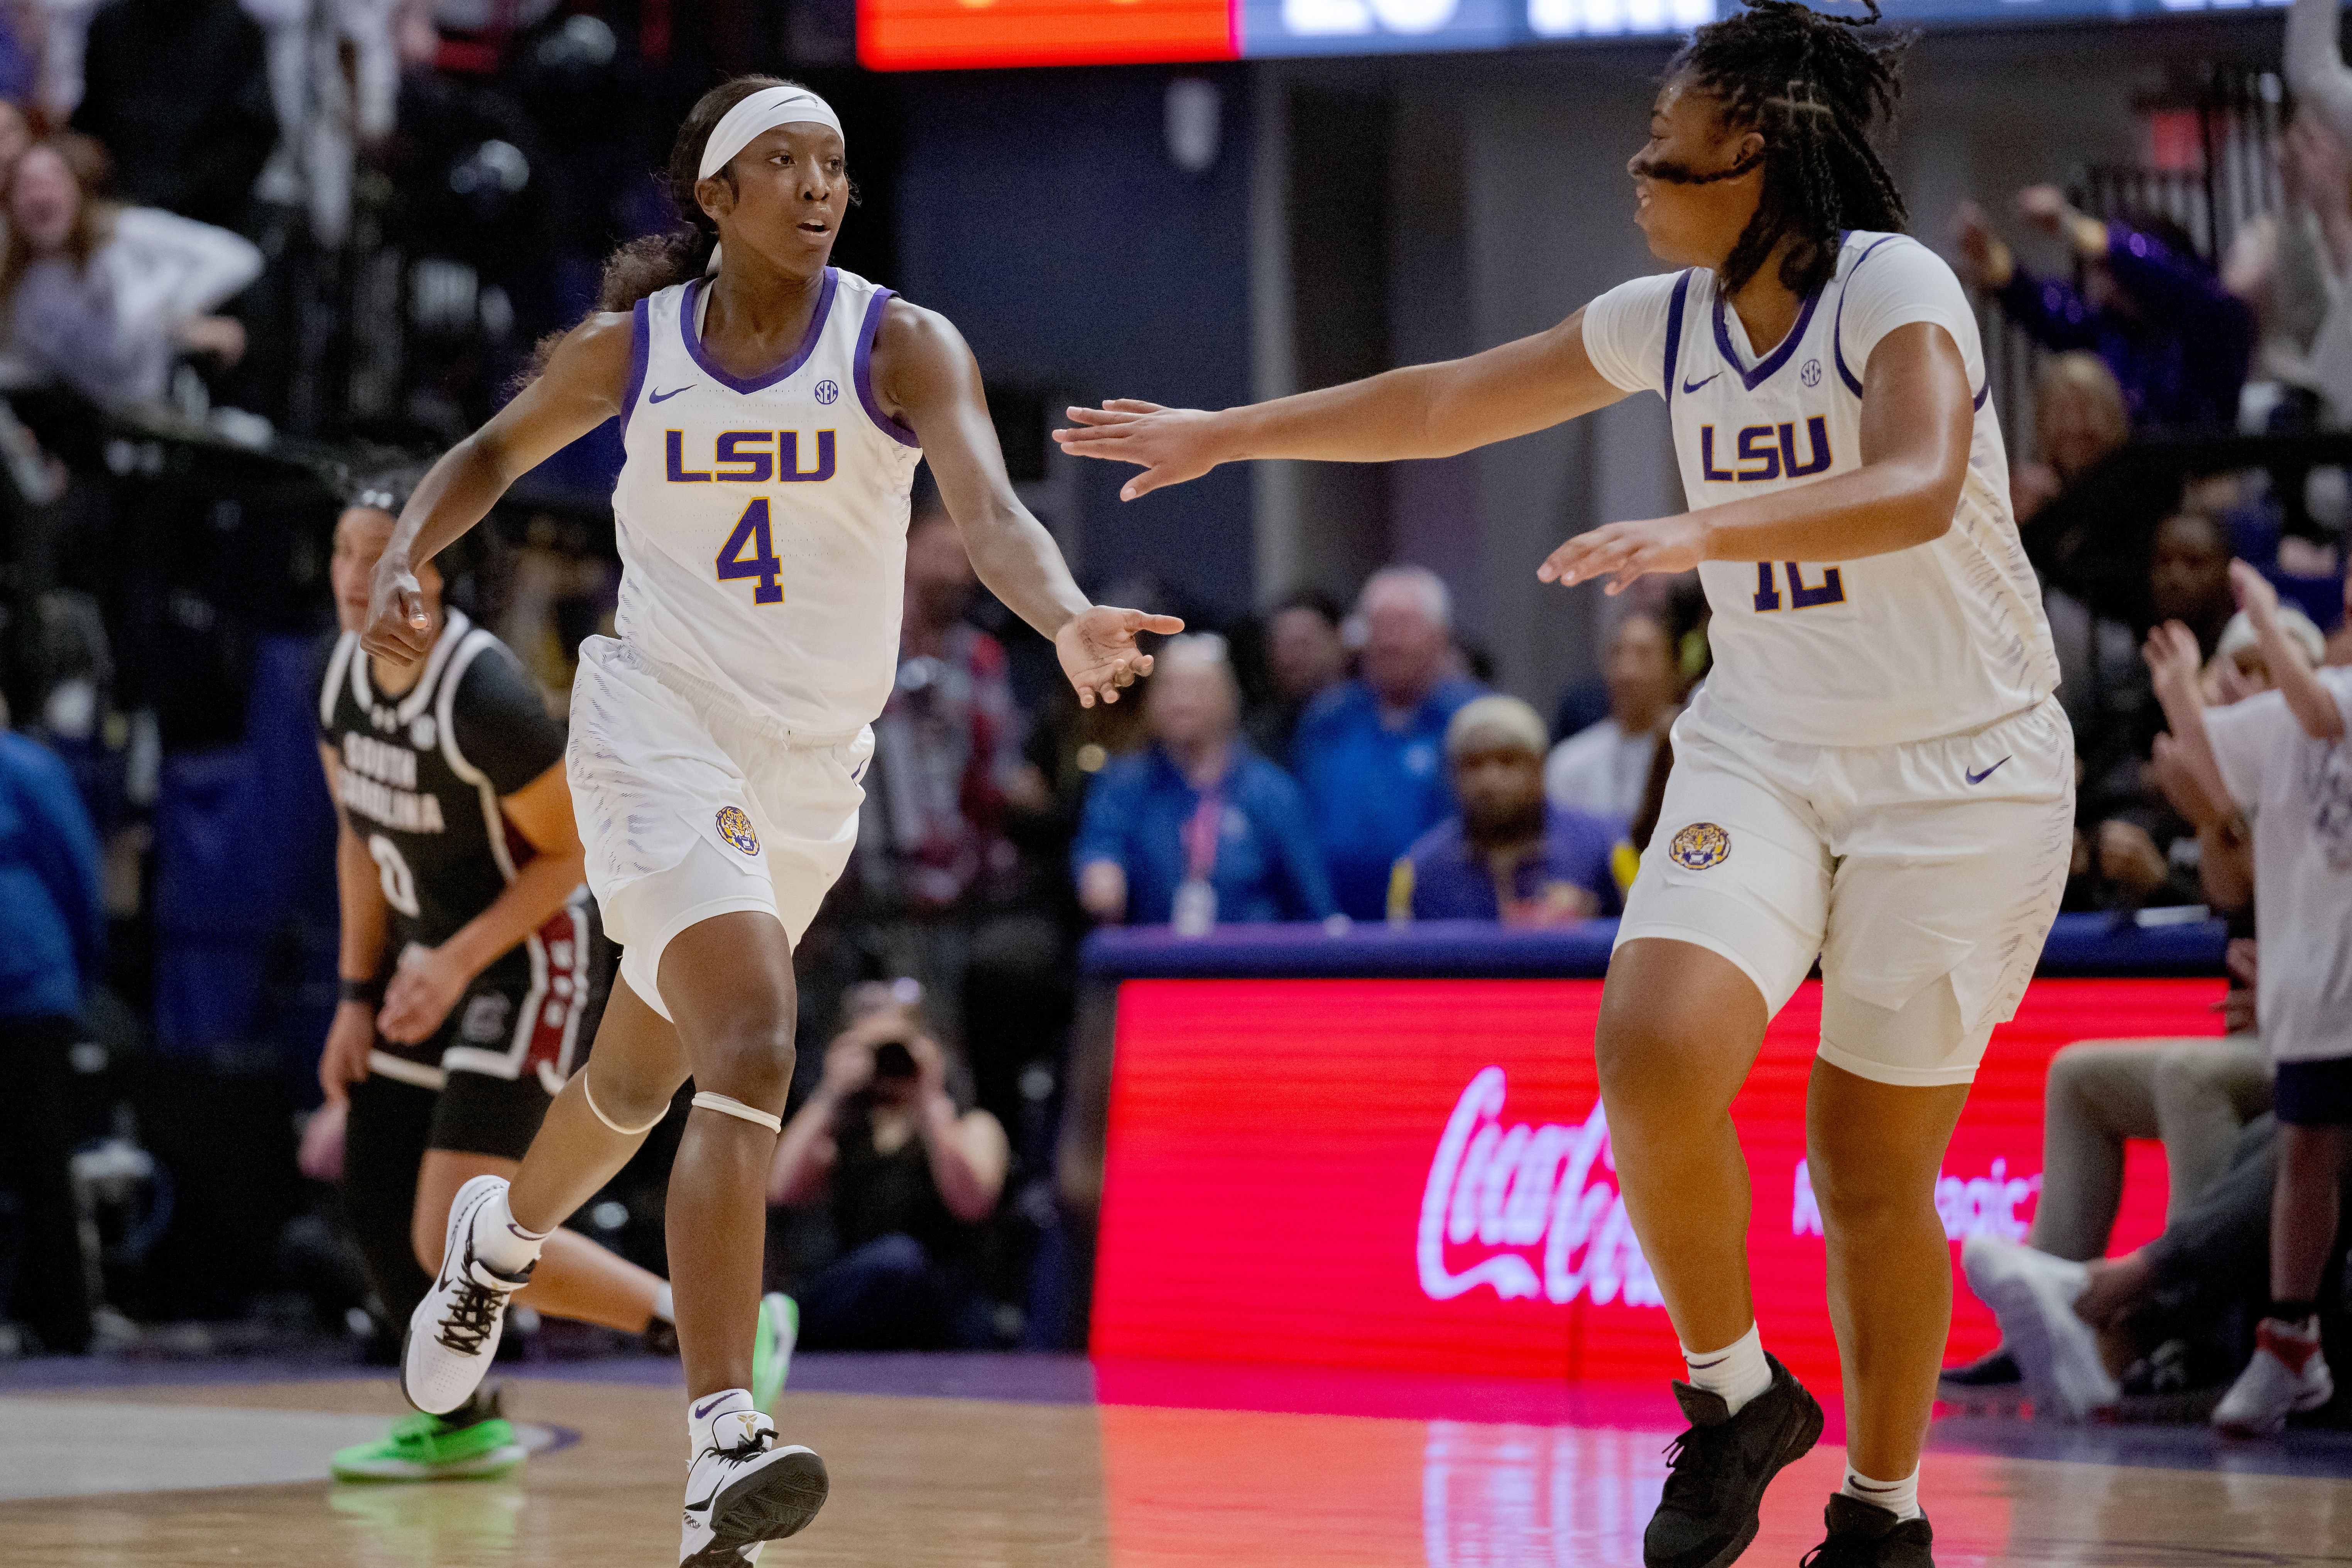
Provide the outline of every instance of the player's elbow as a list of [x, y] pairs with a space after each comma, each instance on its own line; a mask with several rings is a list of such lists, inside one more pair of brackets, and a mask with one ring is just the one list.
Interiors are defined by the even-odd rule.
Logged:
[[1897, 474], [1891, 509], [1900, 541], [1896, 548], [1910, 548], [1933, 542], [1953, 528], [1962, 489], [1960, 475], [1949, 472], [1942, 463], [1912, 465]]

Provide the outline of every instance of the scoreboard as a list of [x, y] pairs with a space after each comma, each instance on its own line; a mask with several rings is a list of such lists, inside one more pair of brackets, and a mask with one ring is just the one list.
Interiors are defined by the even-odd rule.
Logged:
[[[1738, 0], [858, 0], [857, 38], [860, 61], [871, 69], [899, 70], [1222, 60], [1321, 55], [1501, 49], [1562, 40], [1679, 36], [1737, 6]], [[2283, 8], [2287, 0], [1884, 0], [1888, 23], [1956, 26], [2135, 19], [2191, 13], [2238, 13]]]

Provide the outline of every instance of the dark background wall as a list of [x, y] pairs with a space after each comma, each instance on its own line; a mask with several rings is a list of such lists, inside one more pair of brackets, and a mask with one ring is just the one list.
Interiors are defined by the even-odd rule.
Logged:
[[[1183, 406], [1223, 407], [1250, 398], [1248, 104], [1240, 69], [1187, 73], [1213, 81], [1222, 92], [1221, 145], [1215, 162], [1197, 176], [1180, 170], [1170, 154], [1165, 123], [1170, 69], [1131, 69], [908, 77], [901, 87], [906, 153], [893, 185], [899, 275], [885, 279], [915, 302], [942, 311], [965, 332], [992, 386], [1091, 402], [1121, 394]], [[1055, 488], [1080, 516], [1046, 518], [1074, 546], [1083, 578], [1101, 589], [1151, 572], [1208, 608], [1236, 613], [1248, 609], [1253, 584], [1250, 482], [1235, 469], [1122, 507], [1116, 491], [1131, 469], [1074, 462]]]

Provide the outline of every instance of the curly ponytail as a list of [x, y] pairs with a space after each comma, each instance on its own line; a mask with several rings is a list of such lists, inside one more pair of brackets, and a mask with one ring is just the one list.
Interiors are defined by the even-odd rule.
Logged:
[[1869, 14], [1860, 19], [1829, 16], [1792, 0], [1745, 0], [1745, 12], [1700, 27], [1667, 68], [1668, 78], [1684, 76], [1720, 101], [1726, 123], [1763, 135], [1763, 187], [1758, 209], [1717, 274], [1724, 287], [1734, 292], [1753, 277], [1786, 235], [1797, 236], [1780, 266], [1780, 282], [1801, 295], [1824, 285], [1836, 270], [1840, 235], [1845, 230], [1901, 231], [1907, 218], [1902, 197], [1869, 141], [1874, 125], [1890, 115], [1900, 94], [1898, 61], [1907, 37], [1874, 47], [1855, 30], [1880, 21], [1879, 0], [1863, 0]]

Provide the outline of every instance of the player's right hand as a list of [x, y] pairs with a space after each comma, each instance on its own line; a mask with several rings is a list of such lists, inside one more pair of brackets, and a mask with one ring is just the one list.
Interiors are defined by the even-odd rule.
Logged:
[[319, 1079], [325, 1096], [331, 1104], [346, 1100], [350, 1084], [364, 1081], [369, 1075], [369, 1057], [375, 1040], [374, 1009], [369, 1002], [343, 1001], [335, 1012], [319, 1063]]
[[418, 581], [409, 566], [388, 551], [378, 562], [372, 580], [370, 609], [361, 633], [361, 648], [400, 667], [415, 663], [429, 651], [433, 638], [432, 622]]
[[1051, 434], [1066, 454], [1133, 464], [1145, 470], [1123, 485], [1119, 498], [1129, 502], [1153, 490], [1195, 478], [1208, 472], [1223, 459], [1214, 447], [1213, 414], [1201, 410], [1171, 409], [1140, 400], [1113, 399], [1097, 408], [1070, 407], [1065, 412], [1077, 428], [1056, 428]]

